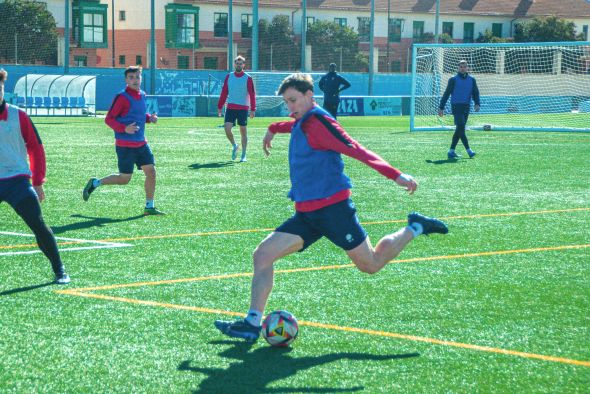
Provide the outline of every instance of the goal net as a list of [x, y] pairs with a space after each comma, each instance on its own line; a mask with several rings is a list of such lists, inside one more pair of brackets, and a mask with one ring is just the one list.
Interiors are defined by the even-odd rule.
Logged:
[[469, 65], [470, 73], [476, 80], [480, 91], [481, 107], [480, 112], [471, 111], [468, 122], [468, 128], [475, 129], [542, 131], [590, 131], [590, 45], [586, 42], [562, 42], [554, 43], [498, 44], [416, 44], [413, 48], [411, 113], [411, 131], [454, 129], [450, 100], [446, 104], [444, 117], [438, 117], [438, 108], [449, 79], [456, 74], [460, 60], [466, 60]]

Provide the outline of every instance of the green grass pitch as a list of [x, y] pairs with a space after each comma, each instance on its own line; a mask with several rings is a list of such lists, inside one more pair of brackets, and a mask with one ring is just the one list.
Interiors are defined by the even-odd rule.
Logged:
[[58, 238], [62, 256], [73, 282], [68, 286], [51, 285], [50, 263], [37, 250], [27, 228], [6, 203], [0, 206], [0, 392], [227, 392], [320, 393], [353, 392], [585, 392], [590, 386], [590, 133], [469, 132], [476, 158], [446, 161], [450, 132], [408, 133], [408, 118], [341, 118], [350, 135], [420, 182], [413, 196], [365, 165], [345, 157], [346, 171], [354, 183], [353, 198], [372, 243], [403, 226], [407, 213], [413, 210], [445, 219], [451, 228], [447, 236], [418, 237], [394, 262], [372, 277], [354, 269], [342, 251], [325, 240], [276, 264], [275, 286], [267, 310], [288, 309], [301, 323], [299, 339], [288, 349], [271, 348], [262, 340], [251, 346], [221, 336], [211, 324], [217, 318], [232, 319], [248, 309], [252, 251], [268, 232], [294, 213], [288, 198], [288, 135], [276, 135], [272, 156], [264, 159], [261, 141], [270, 119], [255, 119], [250, 123], [248, 163], [230, 162], [230, 148], [218, 119], [164, 119], [146, 129], [156, 159], [158, 175], [156, 206], [169, 215], [143, 218], [143, 175], [137, 172], [128, 186], [101, 187], [84, 203], [80, 192], [90, 176], [105, 176], [117, 170], [112, 133], [100, 118], [33, 118], [44, 142], [48, 165], [44, 217]]

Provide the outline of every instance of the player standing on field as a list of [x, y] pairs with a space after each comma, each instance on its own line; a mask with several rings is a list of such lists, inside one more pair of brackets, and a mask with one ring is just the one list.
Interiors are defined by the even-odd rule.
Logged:
[[[39, 135], [31, 120], [25, 112], [6, 103], [4, 99], [4, 85], [8, 74], [4, 69], [0, 69], [0, 202], [6, 201], [24, 221], [33, 232], [39, 247], [46, 257], [50, 260], [57, 284], [66, 284], [71, 283], [60, 257], [56, 240], [51, 230], [45, 223], [42, 215], [40, 203], [45, 199], [43, 184], [45, 182], [46, 164], [45, 152]], [[27, 163], [27, 155], [31, 164]]]
[[456, 126], [448, 156], [449, 159], [455, 159], [459, 157], [455, 152], [456, 145], [460, 139], [471, 159], [477, 154], [470, 148], [466, 133], [466, 125], [470, 110], [470, 105], [472, 98], [474, 102], [474, 109], [477, 113], [480, 109], [480, 95], [475, 78], [468, 74], [468, 63], [464, 60], [460, 60], [458, 67], [458, 73], [449, 79], [446, 89], [441, 99], [438, 114], [441, 118], [444, 114], [444, 108], [450, 95], [451, 101], [452, 113], [454, 117], [454, 123]]
[[232, 153], [231, 157], [234, 161], [237, 156], [238, 145], [235, 141], [232, 131], [232, 128], [237, 120], [240, 129], [242, 150], [241, 155], [241, 162], [247, 162], [246, 154], [248, 138], [247, 137], [247, 129], [248, 109], [250, 118], [254, 118], [256, 107], [255, 89], [253, 80], [251, 76], [244, 72], [245, 60], [242, 56], [237, 56], [234, 60], [234, 67], [235, 71], [226, 76], [218, 103], [218, 116], [221, 116], [223, 107], [227, 99], [227, 106], [224, 121], [224, 128], [227, 137], [232, 146]]
[[416, 190], [417, 184], [412, 177], [401, 172], [351, 138], [331, 115], [315, 104], [313, 97], [313, 80], [308, 74], [294, 74], [284, 79], [277, 93], [282, 95], [294, 120], [271, 124], [263, 140], [263, 149], [268, 156], [275, 133], [290, 133], [289, 158], [291, 185], [289, 196], [295, 203], [296, 214], [286, 221], [260, 243], [253, 254], [254, 272], [251, 288], [251, 302], [247, 317], [233, 322], [216, 320], [214, 326], [226, 335], [252, 341], [257, 340], [265, 307], [273, 286], [274, 263], [281, 258], [290, 254], [302, 251], [324, 236], [344, 250], [359, 270], [371, 274], [376, 273], [399, 254], [414, 238], [421, 234], [440, 233], [445, 234], [449, 231], [442, 221], [413, 212], [408, 215], [408, 225], [394, 233], [384, 236], [373, 249], [366, 232], [359, 222], [354, 204], [351, 200], [351, 180], [343, 173], [344, 165], [340, 154], [345, 154], [366, 164], [407, 190], [411, 194]]
[[127, 87], [116, 96], [106, 117], [105, 123], [114, 130], [116, 153], [117, 153], [119, 173], [110, 175], [101, 179], [91, 178], [83, 190], [83, 200], [87, 201], [91, 193], [101, 185], [126, 185], [131, 180], [135, 165], [144, 172], [146, 178], [144, 185], [146, 196], [146, 203], [143, 215], [160, 215], [165, 214], [155, 207], [154, 199], [156, 183], [156, 173], [154, 157], [145, 137], [145, 123], [156, 123], [158, 118], [156, 114], [147, 113], [145, 94], [141, 89], [142, 73], [142, 66], [129, 66], [124, 73]]
[[337, 117], [337, 112], [340, 100], [339, 93], [344, 90], [347, 89], [351, 86], [350, 82], [336, 72], [336, 64], [332, 62], [329, 66], [329, 72], [322, 76], [319, 82], [319, 87], [324, 93], [324, 97], [323, 108], [331, 114], [335, 120]]

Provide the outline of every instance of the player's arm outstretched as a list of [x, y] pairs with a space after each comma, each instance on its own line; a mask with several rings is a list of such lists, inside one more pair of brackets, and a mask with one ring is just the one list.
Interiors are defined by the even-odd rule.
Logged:
[[263, 139], [263, 150], [266, 156], [270, 156], [270, 150], [272, 149], [272, 145], [271, 141], [276, 133], [290, 133], [294, 124], [295, 124], [295, 120], [291, 120], [289, 121], [277, 122], [270, 124], [266, 133]]
[[366, 164], [384, 176], [394, 181], [400, 186], [404, 187], [411, 195], [415, 192], [418, 185], [412, 176], [403, 173], [399, 170], [391, 165], [377, 154], [367, 149], [348, 135], [340, 125], [335, 120], [319, 115], [309, 118], [303, 126], [306, 131], [309, 144], [315, 149], [324, 150], [332, 150], [360, 161]]

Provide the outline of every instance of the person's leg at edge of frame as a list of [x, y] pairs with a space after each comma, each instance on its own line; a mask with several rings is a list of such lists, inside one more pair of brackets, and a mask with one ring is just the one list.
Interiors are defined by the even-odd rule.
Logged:
[[34, 234], [40, 250], [49, 260], [52, 266], [52, 269], [55, 275], [55, 279], [58, 284], [68, 284], [71, 280], [66, 272], [58, 251], [57, 242], [53, 233], [44, 221], [38, 199], [33, 196], [29, 196], [20, 201], [14, 208], [16, 213], [21, 217]]

